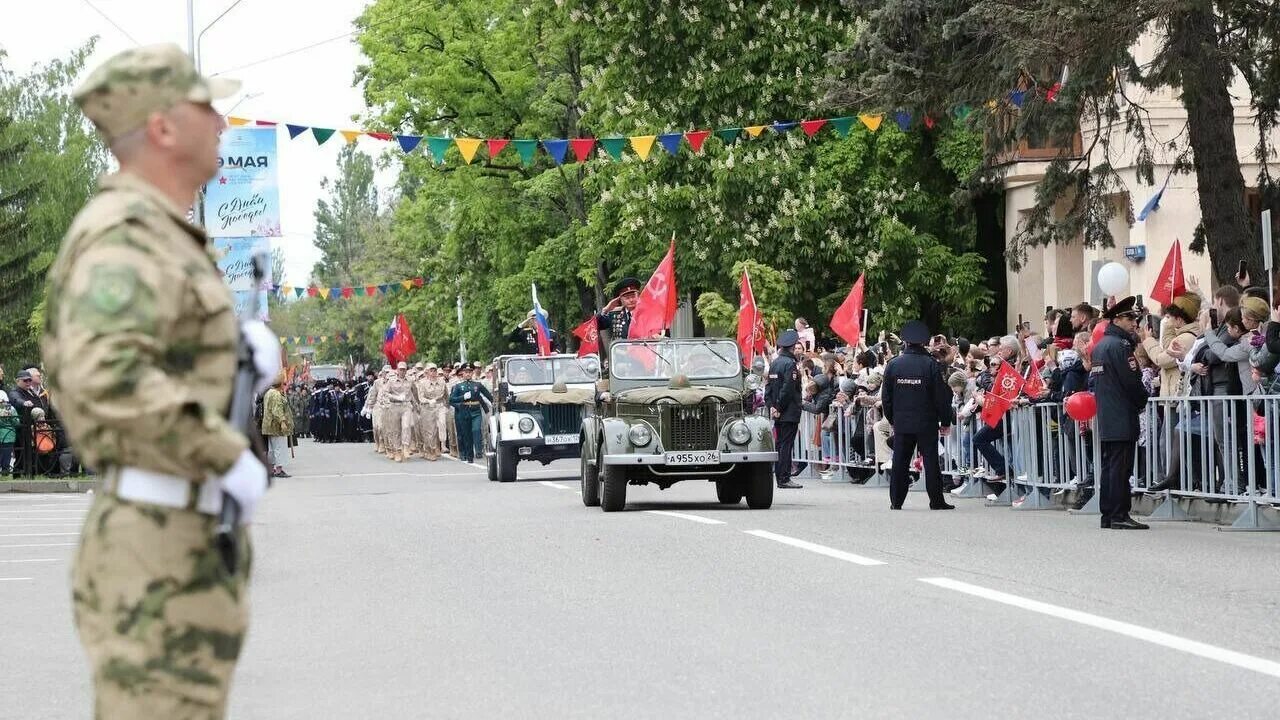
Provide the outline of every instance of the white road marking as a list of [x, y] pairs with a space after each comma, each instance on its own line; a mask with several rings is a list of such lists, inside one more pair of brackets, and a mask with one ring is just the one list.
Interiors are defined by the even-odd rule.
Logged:
[[40, 504], [27, 504], [16, 502], [0, 502], [0, 504], [12, 508], [88, 508], [91, 503], [85, 502], [42, 503]]
[[1280, 678], [1280, 662], [1270, 660], [1226, 649], [1152, 629], [1084, 612], [1042, 602], [943, 577], [918, 579], [922, 582], [989, 600], [1104, 630], [1273, 677]]
[[[16, 514], [20, 515], [27, 514], [37, 515], [49, 513], [58, 514], [60, 513], [65, 514], [77, 509], [79, 507], [74, 507], [69, 510], [0, 510], [0, 515], [5, 515]], [[9, 519], [7, 518], [0, 518], [1, 519]]]
[[762, 530], [749, 530], [744, 533], [771, 540], [819, 554], [863, 566], [870, 566], [885, 565], [885, 562], [847, 552], [799, 539]]
[[34, 523], [6, 524], [0, 523], [0, 530], [4, 529], [19, 528], [46, 527], [78, 527], [82, 525], [82, 522], [62, 522], [60, 523]]
[[726, 524], [722, 521], [692, 514], [671, 511], [651, 510], [647, 510], [646, 513], [677, 518], [683, 519], [703, 524], [714, 525]]
[[0, 582], [11, 581], [29, 581], [33, 579], [29, 577], [14, 577], [12, 578], [0, 578]]
[[78, 543], [42, 543], [38, 544], [0, 544], [0, 550], [11, 548], [51, 547], [65, 547], [78, 545]]
[[573, 490], [570, 486], [563, 485], [555, 482], [547, 481], [538, 481], [538, 484], [548, 487], [563, 490]]
[[11, 534], [0, 534], [0, 537], [38, 537], [61, 536], [75, 536], [81, 533], [76, 532], [74, 533], [33, 533]]
[[57, 562], [57, 559], [18, 559], [14, 560], [0, 560], [0, 564], [7, 563], [28, 563], [51, 562]]

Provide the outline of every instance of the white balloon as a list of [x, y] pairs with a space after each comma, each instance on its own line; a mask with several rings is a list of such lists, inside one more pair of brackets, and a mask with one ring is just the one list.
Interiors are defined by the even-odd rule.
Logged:
[[1129, 275], [1125, 266], [1120, 263], [1112, 261], [1099, 268], [1098, 277], [1098, 286], [1106, 296], [1118, 296], [1127, 291], [1129, 280]]

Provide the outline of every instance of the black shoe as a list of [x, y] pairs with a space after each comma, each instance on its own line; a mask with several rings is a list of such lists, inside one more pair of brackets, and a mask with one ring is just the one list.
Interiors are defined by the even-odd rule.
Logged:
[[1179, 489], [1180, 483], [1178, 478], [1171, 477], [1163, 480], [1149, 488], [1150, 491], [1157, 492]]
[[902, 504], [900, 503], [891, 503], [890, 508], [892, 510], [901, 510], [902, 508]]
[[1148, 525], [1138, 522], [1131, 518], [1126, 518], [1119, 520], [1113, 520], [1110, 524], [1110, 529], [1137, 530], [1145, 530], [1150, 529]]
[[289, 478], [292, 476], [283, 470], [281, 470], [274, 474], [274, 477], [279, 478]]
[[1100, 527], [1102, 529], [1111, 529], [1111, 519], [1104, 517], [1101, 518]]
[[778, 489], [800, 489], [804, 486], [787, 479], [787, 481], [777, 484]]
[[939, 504], [930, 503], [930, 510], [954, 510], [956, 506], [943, 502]]

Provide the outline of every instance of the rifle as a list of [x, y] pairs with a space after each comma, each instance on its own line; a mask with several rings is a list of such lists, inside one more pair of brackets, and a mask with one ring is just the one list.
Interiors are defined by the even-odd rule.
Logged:
[[[237, 367], [228, 416], [231, 425], [245, 434], [251, 446], [265, 466], [264, 453], [253, 416], [254, 392], [258, 374], [253, 359], [251, 348], [245, 339], [242, 330], [237, 351]], [[240, 521], [241, 509], [239, 504], [230, 493], [223, 492], [221, 509], [214, 533], [214, 544], [219, 553], [228, 572], [234, 575], [238, 565], [238, 540], [236, 529]], [[252, 262], [253, 283], [251, 293], [240, 318], [241, 322], [257, 320], [259, 315], [259, 290], [264, 278], [265, 257], [260, 253], [254, 256]]]

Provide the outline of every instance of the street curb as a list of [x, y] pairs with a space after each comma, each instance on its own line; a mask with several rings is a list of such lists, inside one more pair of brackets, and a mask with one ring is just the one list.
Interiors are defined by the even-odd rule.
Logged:
[[66, 480], [24, 480], [0, 481], [0, 494], [7, 493], [84, 493], [97, 489], [99, 483], [97, 479], [91, 476]]

